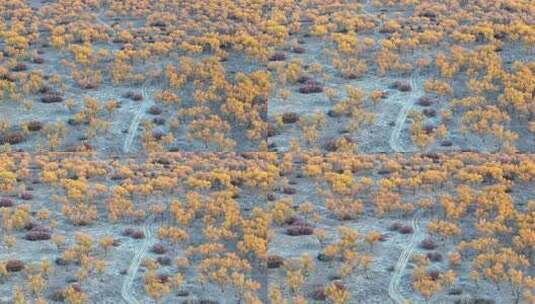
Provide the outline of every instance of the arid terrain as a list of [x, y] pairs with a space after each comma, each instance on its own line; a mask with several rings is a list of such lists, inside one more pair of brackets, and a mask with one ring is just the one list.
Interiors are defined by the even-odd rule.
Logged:
[[408, 304], [535, 304], [535, 2], [531, 0], [0, 0], [0, 304], [92, 303], [219, 304]]

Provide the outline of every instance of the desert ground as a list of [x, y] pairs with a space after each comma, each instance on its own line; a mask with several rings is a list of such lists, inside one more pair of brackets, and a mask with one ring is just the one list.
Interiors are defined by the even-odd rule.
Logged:
[[12, 0], [0, 2], [0, 304], [55, 303], [306, 304], [443, 303], [466, 304], [535, 304], [535, 67], [535, 2], [528, 0]]
[[392, 156], [337, 153], [325, 155], [310, 152], [281, 154], [265, 152], [240, 154], [232, 153], [167, 153], [141, 158], [100, 159], [93, 154], [58, 153], [37, 155], [19, 153], [2, 155], [2, 247], [0, 265], [2, 303], [119, 303], [323, 303], [532, 303], [535, 297], [532, 235], [535, 212], [535, 157], [527, 155], [460, 153], [417, 154]]

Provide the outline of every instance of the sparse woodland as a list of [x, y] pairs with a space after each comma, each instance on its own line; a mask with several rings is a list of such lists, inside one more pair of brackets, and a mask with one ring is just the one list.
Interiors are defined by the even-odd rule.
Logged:
[[[533, 219], [535, 208], [532, 190], [535, 177], [535, 159], [528, 155], [462, 153], [458, 154], [418, 154], [403, 156], [336, 154], [325, 155], [302, 152], [285, 154], [265, 153], [231, 154], [156, 154], [151, 157], [101, 160], [90, 154], [3, 154], [0, 165], [2, 250], [0, 257], [2, 280], [0, 290], [16, 303], [64, 301], [68, 303], [95, 303], [110, 298], [121, 301], [121, 290], [134, 294], [138, 300], [162, 303], [191, 300], [256, 303], [314, 302], [351, 303], [370, 301], [388, 301], [393, 296], [388, 284], [395, 284], [396, 272], [401, 271], [403, 294], [411, 302], [471, 301], [493, 299], [498, 303], [534, 303], [534, 275]], [[398, 255], [409, 242], [415, 247], [406, 260], [413, 267], [397, 268]], [[132, 272], [129, 262], [138, 245], [147, 249], [139, 260], [138, 271]], [[123, 285], [133, 274], [132, 285]]]
[[92, 303], [275, 304], [328, 303], [332, 304], [375, 303], [535, 304], [535, 1], [525, 0], [301, 0], [0, 0], [0, 304]]

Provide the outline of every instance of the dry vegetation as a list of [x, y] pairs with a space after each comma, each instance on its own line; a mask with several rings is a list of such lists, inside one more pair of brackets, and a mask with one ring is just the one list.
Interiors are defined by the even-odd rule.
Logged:
[[0, 303], [129, 303], [235, 304], [376, 303], [535, 304], [535, 190], [535, 145], [535, 1], [529, 0], [12, 0], [0, 2]]
[[20, 154], [3, 154], [0, 160], [2, 251], [0, 255], [1, 293], [6, 301], [15, 303], [64, 301], [68, 303], [147, 302], [169, 303], [199, 301], [219, 303], [378, 303], [410, 301], [416, 303], [535, 303], [535, 281], [534, 274], [535, 158], [531, 156], [483, 155], [474, 153], [409, 155], [403, 156], [295, 153], [202, 154], [164, 154], [143, 158], [100, 160], [93, 155], [71, 154]]
[[[420, 1], [416, 0], [394, 1], [298, 1], [294, 3], [296, 15], [285, 17], [291, 29], [288, 41], [268, 67], [273, 73], [274, 88], [268, 106], [270, 128], [268, 132], [270, 150], [286, 151], [297, 146], [325, 151], [393, 152], [441, 150], [465, 150], [490, 152], [519, 150], [533, 152], [535, 68], [535, 9], [533, 1]], [[297, 116], [292, 122], [285, 121], [284, 117], [289, 114]]]

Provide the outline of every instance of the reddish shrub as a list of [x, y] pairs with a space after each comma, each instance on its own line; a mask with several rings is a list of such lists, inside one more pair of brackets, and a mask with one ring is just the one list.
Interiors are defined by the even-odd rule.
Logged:
[[428, 273], [429, 277], [434, 281], [438, 280], [440, 277], [440, 272], [436, 270], [430, 270]]
[[160, 107], [155, 105], [154, 105], [150, 107], [148, 112], [150, 113], [148, 114], [154, 115], [158, 115], [162, 113], [162, 111]]
[[165, 246], [162, 244], [155, 244], [154, 246], [153, 244], [151, 251], [156, 254], [165, 254], [166, 252]]
[[314, 230], [311, 226], [307, 224], [302, 224], [304, 225], [294, 225], [288, 228], [287, 229], [287, 234], [291, 236], [311, 235], [313, 234]]
[[22, 194], [21, 192], [20, 198], [24, 200], [29, 200], [33, 199], [33, 195], [29, 192], [23, 192]]
[[432, 250], [436, 248], [437, 247], [434, 241], [430, 239], [425, 239], [420, 243], [420, 247], [427, 250]]
[[14, 72], [18, 72], [25, 71], [28, 69], [27, 65], [23, 63], [17, 63], [11, 70]]
[[30, 241], [34, 241], [47, 240], [51, 239], [51, 235], [50, 232], [45, 231], [41, 230], [32, 230], [28, 232], [27, 232], [25, 236], [26, 239]]
[[135, 101], [139, 101], [143, 100], [143, 95], [140, 93], [133, 93], [130, 97], [131, 100]]
[[22, 261], [18, 260], [9, 260], [6, 264], [6, 268], [8, 272], [19, 272], [23, 270], [24, 268], [24, 264]]
[[170, 276], [168, 274], [162, 273], [157, 275], [158, 279], [160, 282], [161, 283], [168, 283], [170, 280]]
[[82, 289], [80, 284], [78, 283], [73, 283], [70, 286], [74, 291], [78, 292], [82, 292]]
[[5, 207], [5, 208], [10, 207], [12, 207], [14, 204], [13, 200], [9, 198], [0, 198], [0, 208]]
[[410, 226], [406, 225], [404, 226], [403, 226], [399, 228], [399, 232], [402, 234], [409, 234], [413, 233], [413, 228]]
[[287, 55], [286, 54], [281, 52], [277, 52], [271, 56], [269, 60], [272, 61], [283, 61], [287, 59]]
[[44, 58], [40, 56], [37, 56], [33, 58], [32, 61], [33, 63], [38, 64], [42, 64], [46, 61], [45, 60]]
[[280, 256], [272, 255], [274, 256], [268, 256], [267, 263], [267, 267], [270, 269], [278, 268], [282, 266], [284, 262], [284, 259]]
[[145, 237], [144, 233], [145, 232], [137, 230], [139, 231], [133, 231], [130, 236], [134, 239], [144, 239]]
[[417, 102], [418, 105], [423, 106], [425, 107], [430, 106], [434, 103], [432, 99], [428, 97], [422, 96], [424, 97], [419, 98]]
[[283, 189], [283, 193], [290, 195], [292, 195], [296, 193], [297, 192], [295, 188], [290, 187], [286, 187]]
[[315, 82], [306, 82], [303, 86], [299, 88], [299, 92], [302, 94], [308, 94], [319, 93], [323, 92], [323, 87], [318, 83], [314, 81]]
[[64, 99], [61, 93], [57, 92], [47, 92], [41, 96], [41, 102], [46, 103], [58, 103], [63, 102]]
[[22, 133], [18, 132], [14, 131], [16, 132], [11, 132], [6, 134], [1, 137], [0, 138], [0, 144], [6, 144], [15, 145], [20, 143], [24, 141], [25, 138], [24, 137]]
[[297, 54], [301, 54], [305, 53], [306, 50], [302, 47], [294, 47], [292, 51]]
[[424, 108], [423, 113], [426, 117], [434, 117], [438, 114], [437, 113], [434, 109], [425, 109]]

